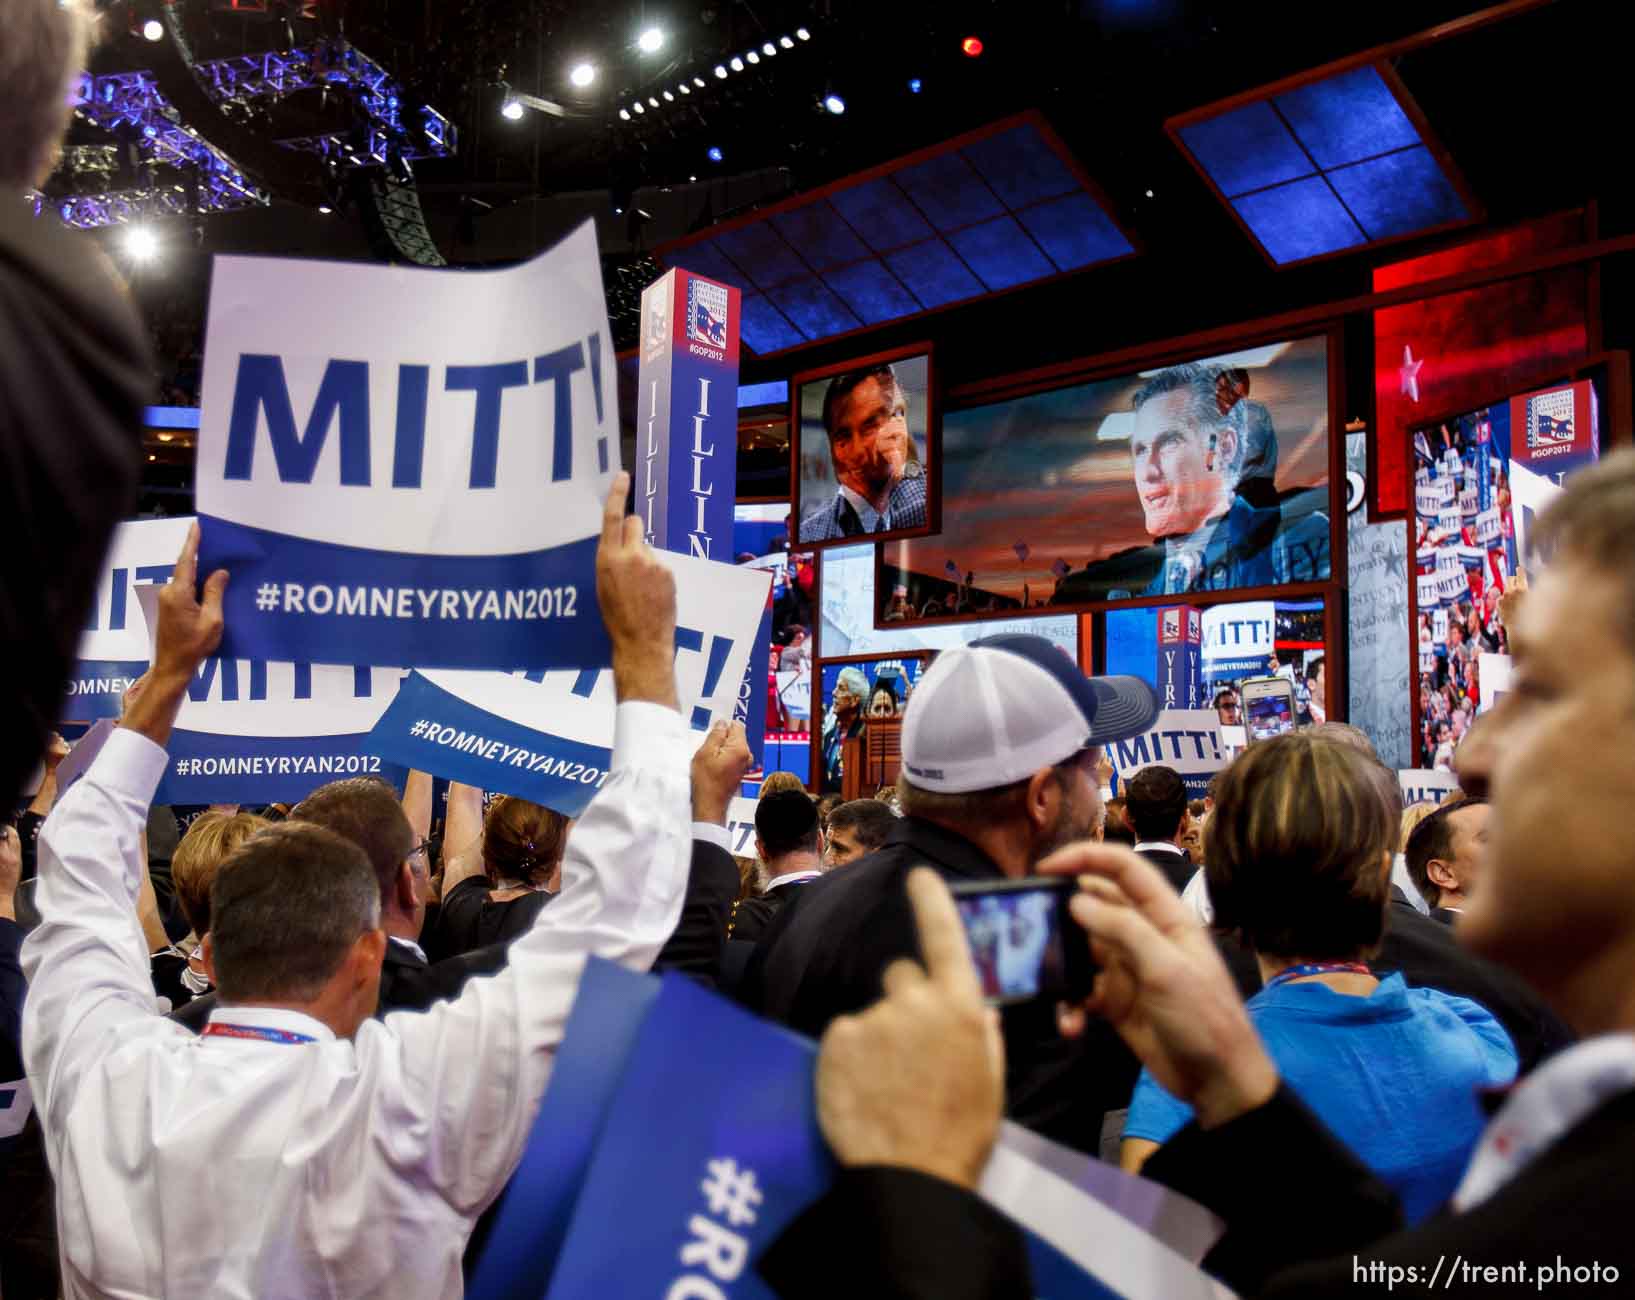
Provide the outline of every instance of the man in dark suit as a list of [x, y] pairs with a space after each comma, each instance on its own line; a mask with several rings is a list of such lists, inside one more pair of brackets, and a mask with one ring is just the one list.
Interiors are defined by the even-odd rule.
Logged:
[[816, 805], [806, 791], [785, 789], [765, 796], [757, 802], [755, 813], [756, 849], [767, 883], [761, 896], [741, 902], [731, 916], [730, 939], [752, 943], [759, 939], [781, 908], [802, 888], [819, 877], [823, 869], [824, 838], [820, 830]]
[[[1173, 892], [1147, 864], [1115, 848], [1072, 846], [1042, 868], [1098, 880], [1070, 906], [1097, 943], [1103, 970], [1087, 1009], [1114, 1022], [1164, 1084], [1193, 1103], [1198, 1119], [1152, 1158], [1144, 1172], [1221, 1214], [1228, 1231], [1204, 1262], [1242, 1294], [1283, 1299], [1356, 1296], [1359, 1285], [1463, 1297], [1533, 1294], [1567, 1281], [1575, 1294], [1611, 1294], [1635, 1275], [1635, 1241], [1627, 1227], [1635, 1180], [1628, 1155], [1635, 1138], [1635, 867], [1628, 841], [1608, 830], [1635, 792], [1635, 749], [1625, 740], [1635, 713], [1635, 655], [1626, 625], [1635, 602], [1635, 453], [1624, 451], [1578, 476], [1532, 531], [1554, 560], [1505, 618], [1517, 676], [1490, 724], [1491, 785], [1496, 828], [1492, 861], [1458, 928], [1459, 940], [1529, 979], [1585, 1041], [1555, 1057], [1494, 1103], [1494, 1115], [1447, 1210], [1404, 1233], [1396, 1200], [1283, 1087], [1206, 935], [1190, 924]], [[818, 1111], [847, 1176], [778, 1243], [762, 1265], [784, 1297], [885, 1289], [895, 1296], [1031, 1295], [1019, 1237], [968, 1192], [990, 1148], [998, 1113], [971, 1076], [989, 1056], [975, 993], [932, 964], [933, 976], [896, 979], [886, 1001], [824, 1045]], [[962, 938], [931, 883], [920, 911], [928, 956], [944, 954]], [[952, 1066], [964, 1072], [962, 1097], [926, 1089]], [[981, 1279], [982, 1291], [931, 1290], [933, 1275]], [[888, 1202], [892, 1220], [864, 1237], [872, 1208]], [[931, 1112], [937, 1130], [931, 1140], [902, 1120]], [[1589, 814], [1564, 821], [1554, 811], [1569, 804]], [[859, 1246], [842, 1261], [833, 1240]], [[912, 1082], [895, 1055], [911, 1053]]]
[[1194, 873], [1194, 865], [1178, 842], [1190, 827], [1187, 790], [1179, 774], [1167, 766], [1155, 765], [1141, 769], [1124, 784], [1125, 808], [1135, 834], [1134, 851], [1153, 864], [1178, 892], [1184, 890]]
[[800, 520], [798, 542], [803, 543], [922, 527], [927, 523], [927, 490], [917, 448], [908, 428], [906, 393], [889, 363], [840, 375], [831, 380], [824, 395], [823, 418], [838, 489], [833, 499], [811, 505]]
[[[807, 1035], [820, 1036], [834, 1018], [859, 1011], [877, 999], [886, 967], [918, 949], [903, 881], [911, 865], [928, 864], [949, 881], [996, 881], [1028, 875], [1036, 861], [1057, 846], [1093, 834], [1102, 818], [1095, 767], [1104, 743], [1142, 733], [1158, 714], [1152, 688], [1134, 678], [1086, 678], [1048, 640], [1005, 634], [942, 653], [919, 683], [905, 713], [899, 798], [904, 812], [881, 849], [805, 886], [771, 923], [751, 959], [742, 992], [747, 1004]], [[1008, 1063], [1007, 1110], [1016, 1121], [1085, 1152], [1098, 1152], [1103, 1112], [1126, 1106], [1137, 1073], [1135, 1059], [1109, 1031], [1082, 1042], [1065, 1042], [1056, 1030], [1054, 1006], [1032, 1001], [1002, 1011]]]
[[1417, 889], [1430, 905], [1430, 917], [1450, 927], [1466, 905], [1471, 892], [1483, 871], [1488, 851], [1490, 807], [1486, 798], [1464, 798], [1445, 805], [1426, 817], [1414, 828], [1404, 849], [1407, 870]]

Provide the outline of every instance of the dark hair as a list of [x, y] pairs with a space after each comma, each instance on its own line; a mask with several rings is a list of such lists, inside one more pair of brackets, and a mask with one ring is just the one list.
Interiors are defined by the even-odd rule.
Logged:
[[1237, 933], [1248, 947], [1272, 957], [1349, 961], [1372, 954], [1383, 937], [1390, 882], [1385, 863], [1397, 835], [1397, 815], [1385, 794], [1384, 770], [1354, 749], [1311, 733], [1292, 733], [1251, 746], [1222, 773], [1215, 806], [1205, 832], [1206, 881], [1218, 928]]
[[393, 897], [400, 868], [415, 845], [414, 835], [394, 788], [374, 777], [355, 777], [332, 782], [312, 792], [291, 811], [290, 820], [307, 822], [342, 836], [363, 850], [375, 872], [380, 898], [384, 906]]
[[1238, 704], [1236, 693], [1232, 688], [1228, 687], [1218, 692], [1213, 699], [1212, 706], [1218, 709], [1225, 703]]
[[1487, 804], [1487, 798], [1466, 797], [1441, 806], [1418, 823], [1411, 832], [1403, 851], [1409, 874], [1417, 890], [1430, 906], [1436, 907], [1440, 899], [1440, 887], [1429, 879], [1428, 865], [1431, 860], [1448, 858], [1453, 850], [1452, 815], [1463, 809]]
[[1128, 812], [1125, 799], [1117, 796], [1106, 801], [1104, 808], [1103, 838], [1105, 842], [1118, 843], [1133, 845], [1137, 840], [1130, 826]]
[[846, 397], [864, 382], [872, 378], [884, 384], [888, 382], [900, 398], [903, 390], [893, 367], [887, 363], [840, 374], [831, 379], [825, 391], [822, 409], [822, 421], [826, 434], [833, 436], [833, 420], [835, 407]]
[[1187, 811], [1188, 797], [1185, 783], [1174, 769], [1159, 764], [1142, 769], [1124, 783], [1124, 792], [1129, 821], [1138, 841], [1173, 840]]
[[874, 697], [883, 692], [890, 698], [894, 707], [898, 704], [897, 693], [891, 679], [882, 678], [876, 681], [869, 694], [869, 704], [872, 709]]
[[1307, 682], [1314, 680], [1318, 673], [1322, 671], [1325, 665], [1325, 656], [1319, 655], [1306, 665], [1304, 676]]
[[798, 851], [817, 852], [819, 831], [817, 809], [811, 798], [804, 791], [777, 791], [758, 799], [755, 812], [755, 827], [767, 860], [773, 861]]
[[374, 870], [362, 847], [341, 835], [315, 825], [292, 820], [262, 830], [242, 844], [218, 868], [211, 889], [211, 939], [217, 986], [222, 1003], [249, 1001], [304, 1001], [316, 996], [337, 971], [359, 936], [379, 926], [380, 898]]
[[545, 883], [557, 868], [564, 854], [569, 820], [560, 813], [520, 797], [502, 795], [491, 804], [484, 820], [482, 851], [485, 867], [490, 868], [497, 877], [536, 885]]
[[881, 846], [890, 830], [899, 820], [888, 805], [878, 799], [857, 799], [839, 804], [829, 813], [828, 832], [832, 834], [836, 830], [850, 830], [859, 845], [869, 852]]
[[845, 802], [840, 794], [831, 793], [823, 796], [817, 801], [816, 805], [820, 829], [827, 833], [830, 816], [835, 808]]

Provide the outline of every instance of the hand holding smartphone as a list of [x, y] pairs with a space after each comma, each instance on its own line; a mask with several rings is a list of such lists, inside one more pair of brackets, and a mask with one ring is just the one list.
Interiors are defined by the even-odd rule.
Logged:
[[1247, 680], [1240, 685], [1248, 742], [1252, 744], [1294, 731], [1296, 727], [1296, 706], [1293, 685], [1288, 679], [1278, 676]]
[[997, 1006], [1012, 1005], [1039, 998], [1051, 1001], [1079, 1001], [1089, 996], [1095, 972], [1085, 932], [1069, 915], [1066, 904], [1078, 887], [1073, 879], [1027, 878], [992, 881], [949, 882], [965, 930], [986, 1003]]

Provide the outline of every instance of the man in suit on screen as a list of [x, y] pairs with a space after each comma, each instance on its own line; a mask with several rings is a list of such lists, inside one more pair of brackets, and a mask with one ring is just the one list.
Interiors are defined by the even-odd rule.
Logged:
[[927, 523], [926, 487], [922, 465], [908, 427], [906, 395], [891, 365], [884, 364], [834, 377], [824, 395], [823, 415], [838, 491], [833, 499], [807, 507], [800, 522], [799, 541], [810, 542], [922, 527]]

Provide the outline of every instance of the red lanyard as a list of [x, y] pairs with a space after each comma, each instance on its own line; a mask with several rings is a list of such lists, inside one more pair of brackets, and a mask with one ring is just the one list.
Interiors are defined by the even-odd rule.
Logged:
[[242, 1039], [253, 1039], [289, 1045], [294, 1045], [316, 1041], [312, 1036], [275, 1028], [234, 1024], [223, 1022], [209, 1022], [203, 1032], [203, 1036], [223, 1036]]
[[1358, 962], [1321, 962], [1297, 965], [1288, 968], [1265, 982], [1264, 988], [1269, 989], [1295, 979], [1321, 974], [1340, 973], [1349, 973], [1373, 976], [1373, 972], [1366, 964]]

